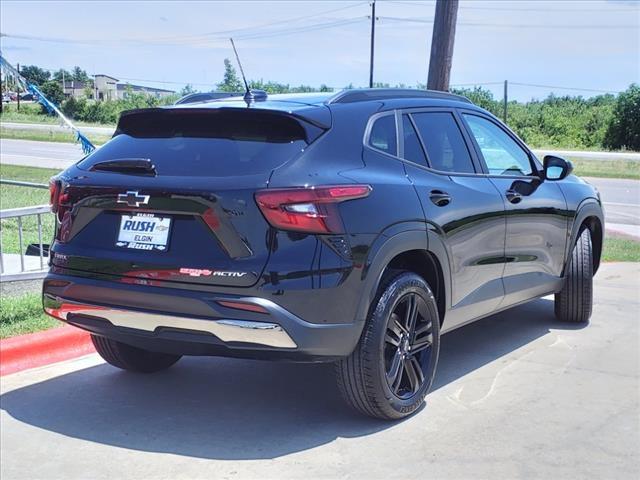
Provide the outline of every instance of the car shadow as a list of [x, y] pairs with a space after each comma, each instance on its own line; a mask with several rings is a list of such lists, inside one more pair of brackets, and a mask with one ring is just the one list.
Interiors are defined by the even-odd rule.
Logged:
[[[332, 366], [320, 364], [297, 364], [213, 358], [185, 358], [169, 370], [153, 375], [140, 375], [123, 372], [107, 365], [95, 366], [11, 391], [0, 396], [0, 406], [13, 418], [39, 428], [88, 441], [142, 451], [163, 452], [192, 457], [233, 460], [248, 459], [270, 459], [329, 443], [339, 437], [355, 437], [369, 435], [397, 424], [379, 421], [354, 414], [343, 403], [334, 383]], [[443, 336], [439, 368], [433, 389], [441, 388], [492, 361], [548, 333], [549, 329], [568, 328], [554, 321], [552, 301], [542, 299], [484, 319]]]

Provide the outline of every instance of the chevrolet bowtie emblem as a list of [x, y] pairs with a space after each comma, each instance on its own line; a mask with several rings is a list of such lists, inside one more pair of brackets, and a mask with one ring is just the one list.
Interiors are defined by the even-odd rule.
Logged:
[[131, 207], [137, 207], [148, 204], [150, 196], [148, 195], [141, 195], [136, 191], [128, 191], [124, 194], [119, 194], [117, 198], [117, 203], [122, 203], [126, 204]]

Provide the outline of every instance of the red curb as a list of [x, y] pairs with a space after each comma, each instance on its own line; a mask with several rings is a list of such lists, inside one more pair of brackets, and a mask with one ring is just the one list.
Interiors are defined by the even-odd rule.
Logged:
[[53, 363], [89, 354], [95, 351], [88, 332], [69, 326], [64, 326], [45, 331], [27, 334], [0, 340], [0, 376], [6, 375], [20, 371]]

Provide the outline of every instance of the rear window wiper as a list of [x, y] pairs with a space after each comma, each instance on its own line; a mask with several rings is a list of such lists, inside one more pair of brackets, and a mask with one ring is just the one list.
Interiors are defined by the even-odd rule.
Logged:
[[95, 163], [91, 166], [90, 171], [102, 171], [122, 173], [136, 175], [146, 175], [153, 176], [157, 175], [155, 166], [150, 159], [140, 158], [119, 158]]

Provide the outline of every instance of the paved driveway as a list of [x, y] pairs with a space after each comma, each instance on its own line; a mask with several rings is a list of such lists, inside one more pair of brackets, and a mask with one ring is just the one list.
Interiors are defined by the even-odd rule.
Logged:
[[334, 387], [331, 368], [326, 365], [303, 365], [208, 358], [186, 358], [167, 372], [149, 376], [122, 373], [92, 356], [2, 378], [1, 385], [1, 479], [24, 478], [71, 479], [82, 478], [260, 478], [534, 478], [637, 478], [640, 474], [640, 328], [640, 264], [604, 264], [596, 279], [596, 302], [592, 323], [585, 327], [558, 324], [553, 318], [553, 304], [545, 298], [469, 325], [445, 336], [434, 391], [429, 395], [427, 408], [402, 423], [387, 423], [359, 417], [344, 407]]

